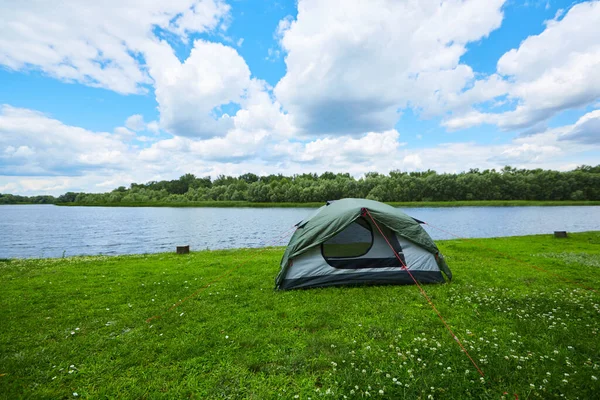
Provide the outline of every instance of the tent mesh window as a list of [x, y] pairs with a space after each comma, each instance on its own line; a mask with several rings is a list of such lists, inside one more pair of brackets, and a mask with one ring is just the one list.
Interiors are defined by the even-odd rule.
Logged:
[[323, 256], [326, 260], [332, 258], [346, 258], [359, 257], [368, 253], [373, 243], [373, 233], [370, 225], [362, 216], [342, 231], [322, 244], [322, 252]]

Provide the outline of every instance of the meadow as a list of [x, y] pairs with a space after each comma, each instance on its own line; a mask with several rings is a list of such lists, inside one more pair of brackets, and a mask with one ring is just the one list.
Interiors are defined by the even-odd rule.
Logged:
[[193, 252], [188, 255], [167, 254], [0, 260], [0, 398], [186, 398], [317, 399], [326, 398], [459, 399], [463, 398], [506, 399], [597, 398], [600, 388], [600, 232], [585, 232], [558, 239], [550, 235], [488, 239], [437, 241], [454, 275], [452, 283], [422, 286], [484, 374], [480, 375], [414, 285], [329, 288], [281, 292], [273, 290], [283, 247]]

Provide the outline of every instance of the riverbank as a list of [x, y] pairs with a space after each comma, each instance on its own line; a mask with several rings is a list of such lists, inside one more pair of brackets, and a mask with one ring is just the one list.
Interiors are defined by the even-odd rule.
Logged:
[[[57, 206], [85, 206], [108, 207], [225, 207], [245, 207], [268, 208], [291, 208], [306, 207], [311, 208], [320, 207], [325, 204], [322, 202], [298, 203], [257, 203], [242, 201], [203, 201], [201, 202], [175, 203], [161, 202], [148, 202], [128, 203], [124, 202], [116, 203], [58, 203]], [[387, 202], [386, 204], [401, 208], [450, 207], [506, 207], [529, 206], [591, 206], [600, 205], [600, 201], [539, 201], [517, 200], [482, 200], [478, 201], [453, 201], [443, 202], [439, 201], [409, 202]]]
[[[23, 398], [107, 397], [112, 398], [295, 398], [345, 397], [414, 398], [500, 398], [504, 392], [524, 398], [593, 398], [600, 390], [600, 295], [514, 260], [519, 259], [599, 291], [600, 287], [600, 232], [572, 233], [566, 240], [547, 235], [490, 239], [437, 241], [455, 277], [451, 284], [423, 286], [485, 374], [483, 380], [414, 286], [383, 286], [275, 292], [273, 286], [283, 248], [192, 252], [188, 255], [163, 254], [108, 257], [77, 257], [61, 259], [8, 260], [0, 261], [0, 398]], [[169, 311], [174, 303], [186, 299], [183, 304]]]

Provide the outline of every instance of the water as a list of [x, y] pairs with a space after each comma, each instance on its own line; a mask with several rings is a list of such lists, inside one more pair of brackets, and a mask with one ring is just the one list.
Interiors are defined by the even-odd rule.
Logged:
[[[161, 208], [63, 207], [48, 205], [0, 205], [0, 258], [27, 257], [53, 257], [101, 254], [110, 255], [174, 251], [177, 245], [190, 245], [192, 250], [250, 247], [259, 247], [267, 245], [285, 245], [291, 234], [293, 225], [315, 211], [310, 208]], [[462, 237], [491, 237], [551, 233], [556, 230], [576, 231], [600, 230], [600, 206], [582, 206], [578, 207], [468, 207], [446, 208], [415, 208], [403, 210], [409, 215]], [[427, 226], [427, 230], [434, 239], [447, 239], [453, 236]], [[287, 231], [281, 240], [276, 240]]]

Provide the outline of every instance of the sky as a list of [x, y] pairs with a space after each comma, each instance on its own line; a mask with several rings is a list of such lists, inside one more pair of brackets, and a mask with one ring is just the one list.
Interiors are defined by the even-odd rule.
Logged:
[[150, 0], [58, 1], [0, 1], [0, 193], [58, 195], [68, 191], [105, 192], [122, 185], [177, 178], [186, 173], [203, 176], [318, 172], [348, 172], [357, 177], [373, 172], [434, 170], [455, 173], [475, 168], [488, 169], [510, 165], [517, 168], [567, 170], [600, 163], [600, 3], [546, 0], [297, 0]]

